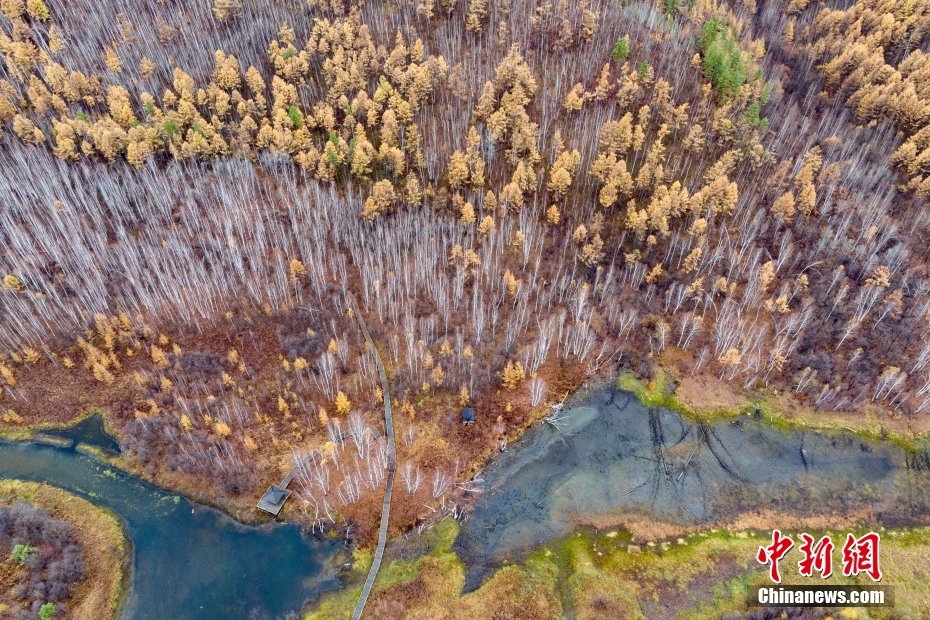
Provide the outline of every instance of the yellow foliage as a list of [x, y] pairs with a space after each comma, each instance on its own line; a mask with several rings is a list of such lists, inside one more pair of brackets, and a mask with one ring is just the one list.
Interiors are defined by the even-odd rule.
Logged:
[[[393, 186], [390, 181], [385, 179], [375, 183], [373, 187], [372, 194], [366, 200], [362, 214], [364, 218], [370, 221], [374, 220], [396, 200], [396, 194]], [[333, 143], [327, 142], [328, 147]]]
[[224, 20], [233, 15], [238, 14], [242, 7], [242, 0], [213, 0], [212, 10], [217, 19]]
[[156, 64], [150, 59], [144, 56], [141, 60], [139, 65], [139, 69], [141, 74], [144, 79], [148, 79], [152, 77], [154, 73], [157, 68]]
[[298, 280], [307, 274], [306, 268], [301, 261], [294, 259], [289, 263], [289, 281], [293, 284], [298, 282]]
[[156, 345], [152, 345], [150, 354], [152, 360], [159, 368], [166, 368], [168, 365], [168, 360], [165, 351]]
[[504, 284], [507, 288], [508, 292], [512, 296], [516, 294], [518, 288], [519, 282], [509, 269], [505, 271], [503, 279]]
[[337, 411], [341, 415], [347, 415], [351, 408], [351, 404], [349, 400], [345, 394], [340, 390], [337, 395], [334, 403]]
[[40, 359], [40, 353], [34, 349], [30, 347], [25, 347], [22, 352], [22, 356], [25, 362], [29, 364], [33, 364], [37, 363]]
[[722, 364], [726, 366], [734, 366], [740, 363], [741, 359], [741, 354], [739, 350], [735, 348], [730, 348], [720, 357], [718, 361]]
[[760, 273], [761, 290], [764, 291], [775, 278], [774, 267], [774, 262], [771, 260], [762, 265]]
[[697, 270], [702, 254], [702, 247], [696, 247], [685, 259], [682, 268], [683, 272], [687, 274]]
[[121, 72], [122, 68], [121, 62], [113, 47], [108, 47], [105, 51], [105, 63], [110, 72], [117, 73]]
[[563, 107], [570, 112], [576, 112], [581, 110], [585, 102], [586, 98], [582, 83], [576, 83], [567, 95], [563, 103]]
[[23, 417], [19, 415], [12, 409], [7, 409], [2, 419], [5, 423], [12, 424], [20, 424], [25, 421]]
[[518, 361], [514, 362], [512, 361], [507, 363], [502, 372], [502, 383], [505, 388], [509, 390], [515, 389], [525, 378], [525, 373], [521, 363]]
[[103, 364], [96, 362], [91, 365], [91, 371], [97, 381], [104, 383], [111, 383], [114, 379], [112, 375]]
[[886, 287], [890, 286], [890, 269], [883, 265], [876, 268], [870, 277], [866, 279], [865, 284], [867, 286], [871, 286]]
[[475, 210], [470, 202], [465, 202], [461, 208], [461, 215], [460, 219], [463, 225], [468, 225], [473, 224], [476, 220]]
[[558, 225], [561, 216], [559, 210], [557, 206], [553, 204], [547, 209], [546, 216], [548, 223], [552, 225]]
[[645, 280], [647, 284], [651, 283], [664, 273], [663, 267], [661, 263], [657, 263], [647, 275], [646, 274]]
[[25, 10], [22, 0], [3, 0], [0, 3], [0, 11], [11, 21], [22, 17]]
[[586, 244], [580, 249], [578, 257], [580, 261], [590, 267], [600, 262], [604, 258], [603, 245], [603, 241], [599, 234], [594, 234], [589, 243]]
[[3, 379], [6, 384], [11, 387], [15, 386], [17, 382], [10, 368], [5, 365], [0, 365], [0, 375]]
[[586, 239], [588, 233], [587, 228], [583, 223], [578, 225], [572, 235], [572, 240], [576, 243], [580, 243]]

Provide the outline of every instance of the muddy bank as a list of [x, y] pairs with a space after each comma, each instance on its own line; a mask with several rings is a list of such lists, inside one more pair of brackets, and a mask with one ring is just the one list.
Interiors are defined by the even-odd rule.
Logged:
[[930, 511], [930, 476], [926, 456], [908, 452], [892, 442], [867, 441], [851, 434], [810, 431], [784, 432], [751, 416], [717, 423], [693, 422], [665, 409], [649, 409], [629, 393], [607, 386], [591, 393], [579, 406], [567, 412], [567, 426], [559, 432], [548, 426], [535, 428], [485, 471], [485, 494], [463, 527], [454, 548], [467, 565], [467, 590], [478, 586], [491, 571], [508, 561], [518, 560], [527, 550], [564, 535], [583, 522], [602, 523], [628, 515], [652, 518], [668, 523], [689, 526], [730, 522], [742, 514], [760, 511], [803, 516], [822, 514], [861, 514], [876, 525], [895, 526], [927, 522]]

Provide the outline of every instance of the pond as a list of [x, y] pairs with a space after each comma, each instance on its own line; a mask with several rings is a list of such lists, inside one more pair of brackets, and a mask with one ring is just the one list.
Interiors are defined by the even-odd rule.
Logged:
[[[188, 501], [107, 466], [71, 448], [47, 445], [0, 442], [0, 477], [46, 482], [113, 510], [122, 520], [133, 550], [131, 589], [122, 618], [126, 620], [199, 620], [215, 619], [272, 620], [298, 613], [306, 601], [341, 585], [336, 576], [340, 545], [338, 541], [322, 541], [302, 535], [299, 525], [271, 524], [255, 527], [242, 525], [220, 511]], [[76, 435], [58, 431], [54, 435], [68, 439], [103, 441], [105, 448], [114, 448], [90, 421], [75, 430]]]
[[518, 560], [533, 548], [567, 534], [580, 525], [620, 521], [621, 516], [645, 517], [683, 526], [724, 522], [741, 514], [765, 510], [796, 515], [860, 514], [870, 522], [891, 527], [926, 522], [930, 510], [930, 474], [927, 454], [911, 453], [891, 442], [867, 441], [847, 432], [783, 431], [751, 416], [711, 423], [689, 421], [669, 410], [648, 408], [630, 394], [610, 386], [592, 391], [579, 406], [565, 412], [566, 427], [559, 431], [547, 425], [534, 428], [484, 471], [484, 495], [460, 531], [454, 549], [466, 564], [466, 590], [472, 590], [504, 562]]

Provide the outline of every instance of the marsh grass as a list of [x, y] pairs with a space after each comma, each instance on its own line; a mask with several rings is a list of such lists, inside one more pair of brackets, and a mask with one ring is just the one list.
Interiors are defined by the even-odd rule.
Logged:
[[[522, 562], [504, 566], [475, 591], [463, 594], [464, 566], [450, 548], [459, 530], [455, 522], [445, 521], [423, 536], [431, 552], [411, 559], [392, 559], [380, 573], [370, 603], [372, 611], [392, 612], [396, 618], [476, 619], [493, 617], [496, 610], [509, 613], [505, 617], [535, 619], [573, 617], [582, 620], [608, 617], [713, 619], [725, 613], [743, 610], [750, 586], [767, 582], [767, 569], [754, 560], [758, 547], [770, 543], [770, 532], [713, 530], [649, 545], [635, 540], [626, 530], [581, 530], [545, 545]], [[871, 609], [866, 617], [883, 619], [908, 615], [925, 618], [930, 611], [930, 596], [925, 587], [930, 569], [930, 527], [882, 532], [881, 555], [884, 577], [882, 584], [895, 586], [896, 605], [894, 609]], [[358, 589], [349, 589], [329, 597], [303, 620], [329, 618], [350, 612]], [[794, 548], [781, 564], [784, 584], [812, 584], [811, 579], [797, 575], [798, 552]], [[869, 578], [844, 578], [838, 568], [839, 553], [834, 551], [834, 576], [816, 584], [870, 584]], [[809, 531], [815, 538], [829, 533], [836, 543], [845, 532]], [[641, 545], [641, 553], [629, 553], [630, 543]], [[800, 532], [787, 532], [798, 541]], [[850, 616], [855, 610], [836, 610]]]

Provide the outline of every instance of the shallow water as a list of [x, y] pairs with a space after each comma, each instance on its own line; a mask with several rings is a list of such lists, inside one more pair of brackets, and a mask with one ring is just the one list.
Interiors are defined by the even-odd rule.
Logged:
[[671, 411], [646, 407], [632, 395], [614, 388], [594, 390], [580, 406], [566, 412], [568, 426], [560, 432], [546, 426], [531, 431], [485, 471], [485, 493], [461, 531], [454, 548], [466, 562], [466, 589], [472, 589], [504, 562], [519, 559], [526, 551], [569, 533], [578, 525], [607, 520], [619, 514], [652, 516], [664, 522], [686, 525], [720, 522], [750, 511], [773, 510], [801, 515], [866, 511], [870, 520], [887, 526], [923, 522], [930, 511], [930, 474], [923, 459], [889, 442], [865, 441], [846, 433], [784, 432], [750, 416], [714, 424], [690, 422]]
[[103, 416], [96, 414], [69, 428], [44, 431], [40, 434], [42, 435], [65, 439], [73, 441], [75, 445], [81, 443], [100, 448], [107, 452], [118, 454], [121, 452], [119, 444], [114, 438], [106, 433]]
[[244, 526], [220, 512], [158, 489], [105, 465], [74, 450], [46, 445], [0, 443], [0, 477], [50, 483], [115, 511], [120, 516], [133, 546], [132, 586], [122, 619], [127, 620], [229, 620], [275, 619], [299, 612], [304, 603], [322, 592], [340, 587], [333, 564], [340, 545], [303, 536], [297, 525], [271, 524], [259, 527]]

